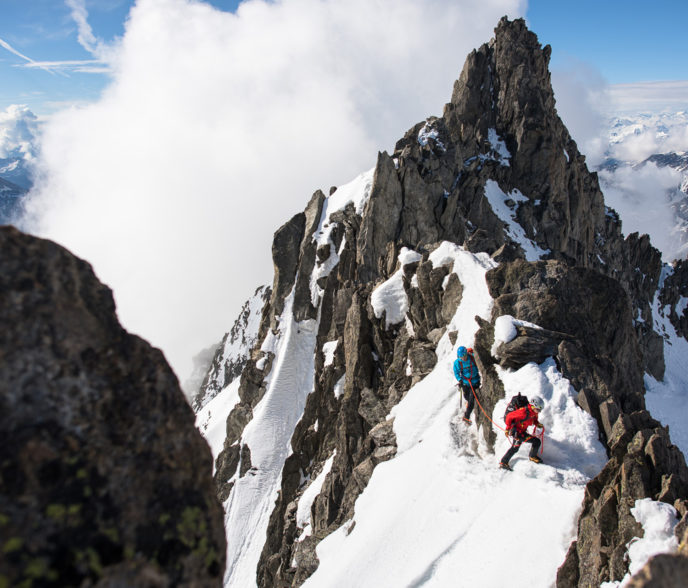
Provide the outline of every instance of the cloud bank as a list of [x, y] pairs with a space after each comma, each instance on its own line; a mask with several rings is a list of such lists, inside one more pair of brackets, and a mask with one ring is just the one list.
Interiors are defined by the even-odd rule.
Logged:
[[10, 181], [27, 190], [31, 185], [31, 177], [36, 160], [37, 140], [40, 130], [40, 122], [34, 113], [27, 107], [23, 105], [12, 105], [0, 112], [0, 177]]
[[[57, 241], [92, 263], [101, 280], [112, 286], [123, 326], [161, 347], [182, 380], [190, 373], [192, 356], [228, 331], [243, 302], [258, 285], [272, 281], [270, 246], [274, 230], [304, 208], [313, 190], [347, 182], [375, 164], [377, 150], [390, 150], [408, 127], [429, 115], [440, 114], [469, 51], [490, 39], [500, 16], [518, 17], [524, 13], [524, 0], [396, 0], [392, 2], [318, 0], [246, 1], [235, 14], [225, 13], [196, 0], [139, 0], [131, 12], [124, 37], [109, 54], [113, 80], [97, 104], [55, 115], [44, 133], [41, 180], [33, 193], [29, 209], [32, 231]], [[95, 48], [98, 41], [90, 37], [82, 2], [71, 2], [82, 20], [84, 42]]]
[[616, 85], [609, 86], [596, 70], [585, 64], [571, 62], [567, 66], [552, 72], [552, 82], [559, 113], [591, 169], [597, 169], [606, 161], [615, 160], [617, 168], [600, 170], [600, 180], [606, 204], [616, 210], [621, 217], [624, 234], [635, 232], [649, 235], [653, 245], [661, 251], [664, 262], [685, 257], [688, 246], [686, 234], [686, 219], [677, 215], [677, 206], [688, 197], [679, 190], [688, 180], [688, 172], [651, 164], [639, 165], [653, 154], [680, 153], [688, 152], [688, 82], [658, 82]]
[[685, 257], [686, 252], [684, 224], [671, 206], [681, 194], [677, 189], [682, 180], [682, 174], [676, 170], [668, 167], [659, 167], [652, 163], [648, 163], [640, 167], [621, 167], [613, 172], [601, 172], [600, 177], [605, 197], [605, 203], [619, 212], [622, 222], [623, 231], [625, 235], [635, 232], [649, 235], [653, 245], [662, 252], [663, 261], [670, 262], [675, 259]]
[[585, 154], [589, 165], [595, 165], [603, 161], [609, 140], [606, 134], [608, 123], [604, 111], [608, 98], [608, 85], [599, 72], [588, 64], [571, 60], [566, 66], [552, 71], [552, 84], [555, 95], [557, 111], [577, 144], [581, 153]]
[[673, 111], [688, 110], [688, 80], [679, 80], [675, 81], [664, 81], [614, 85], [609, 87], [610, 103], [616, 114], [626, 113]]

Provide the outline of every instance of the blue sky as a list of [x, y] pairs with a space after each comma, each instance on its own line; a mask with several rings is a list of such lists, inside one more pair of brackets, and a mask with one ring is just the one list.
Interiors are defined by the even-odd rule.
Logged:
[[[688, 3], [684, 0], [655, 0], [648, 9], [648, 2], [636, 0], [590, 1], [565, 2], [550, 0], [529, 0], [526, 16], [529, 24], [543, 44], [549, 43], [553, 47], [552, 66], [553, 70], [584, 64], [591, 66], [611, 85], [664, 80], [688, 80], [688, 61], [685, 56], [683, 27], [688, 20]], [[82, 5], [86, 12], [88, 25], [96, 38], [108, 43], [124, 33], [124, 23], [134, 0], [0, 0], [0, 49], [0, 110], [11, 104], [26, 104], [38, 114], [47, 114], [67, 103], [95, 100], [108, 80], [107, 74], [98, 73], [98, 63], [64, 65], [69, 61], [92, 62], [95, 56], [79, 42], [79, 28], [73, 14], [74, 6]], [[235, 11], [239, 0], [209, 0], [209, 4], [226, 11]], [[30, 64], [29, 59], [35, 62], [63, 62], [63, 67], [43, 68]], [[86, 66], [90, 71], [77, 71]]]
[[[605, 121], [595, 107], [609, 102], [602, 77], [616, 86], [657, 79], [688, 80], [679, 24], [688, 21], [688, 2], [655, 2], [650, 13], [638, 2], [530, 0], [475, 0], [248, 0], [234, 16], [236, 1], [212, 0], [212, 8], [195, 0], [71, 0], [0, 0], [0, 157], [4, 141], [23, 148], [25, 122], [38, 126], [27, 109], [40, 116], [39, 178], [31, 200], [32, 233], [57, 241], [92, 264], [100, 278], [113, 289], [122, 325], [161, 347], [182, 379], [189, 371], [191, 357], [227, 333], [243, 303], [258, 285], [272, 282], [271, 244], [274, 230], [303, 208], [315, 189], [343, 185], [374, 165], [378, 151], [390, 151], [404, 131], [429, 115], [440, 115], [469, 52], [490, 39], [501, 16], [525, 16], [542, 42], [553, 45], [552, 78], [559, 112], [579, 145], [604, 145]], [[653, 87], [643, 103], [664, 108], [671, 93], [676, 109], [688, 110], [688, 81]], [[132, 5], [135, 15], [124, 25]], [[65, 108], [80, 103], [88, 108]]]
[[[0, 46], [0, 111], [11, 104], [26, 104], [38, 114], [47, 114], [69, 103], [96, 100], [108, 79], [107, 74], [76, 71], [77, 64], [52, 68], [30, 67], [27, 58], [39, 63], [48, 62], [93, 61], [94, 56], [79, 43], [79, 29], [72, 15], [72, 8], [67, 0], [0, 0], [0, 41], [4, 41], [15, 53], [4, 46]], [[110, 42], [124, 33], [125, 20], [135, 0], [76, 0], [76, 4], [84, 5], [88, 16], [88, 24], [97, 38]], [[207, 3], [225, 11], [235, 11], [240, 0], [207, 0]]]
[[688, 3], [684, 0], [657, 0], [651, 3], [639, 0], [577, 0], [573, 2], [550, 0], [529, 0], [527, 19], [532, 30], [536, 32], [541, 43], [552, 45], [553, 51], [551, 67], [555, 68], [565, 66], [569, 60], [578, 60], [594, 66], [610, 84], [624, 84], [645, 81], [688, 80], [688, 62], [685, 58], [685, 25], [688, 19]]

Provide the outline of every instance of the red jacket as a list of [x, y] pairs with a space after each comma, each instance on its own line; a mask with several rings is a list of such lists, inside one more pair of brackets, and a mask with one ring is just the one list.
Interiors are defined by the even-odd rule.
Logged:
[[528, 427], [539, 424], [537, 412], [529, 406], [519, 408], [507, 414], [505, 421], [507, 430], [510, 430], [513, 426], [519, 434], [525, 434]]

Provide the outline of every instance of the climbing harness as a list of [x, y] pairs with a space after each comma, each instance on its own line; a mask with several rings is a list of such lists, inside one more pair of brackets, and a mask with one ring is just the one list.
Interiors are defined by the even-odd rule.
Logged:
[[[541, 424], [539, 428], [538, 426], [534, 431], [534, 433], [540, 428], [542, 432], [538, 435], [528, 435], [524, 440], [520, 441], [519, 446], [523, 443], [529, 441], [531, 438], [536, 437], [540, 439], [541, 443], [540, 449], [540, 453], [542, 456], [544, 449], [544, 438], [545, 428]], [[508, 432], [494, 421], [491, 418], [483, 408], [472, 385], [472, 382], [468, 381], [477, 404], [482, 412], [488, 419], [494, 425], [500, 430], [506, 432], [508, 437]], [[517, 441], [518, 440], [514, 438], [511, 442], [512, 448]]]

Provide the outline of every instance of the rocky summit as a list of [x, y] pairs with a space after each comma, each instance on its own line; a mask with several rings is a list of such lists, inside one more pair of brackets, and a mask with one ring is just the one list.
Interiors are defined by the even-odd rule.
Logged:
[[[523, 21], [502, 19], [492, 40], [469, 55], [442, 116], [425, 119], [407, 132], [391, 154], [380, 152], [374, 171], [328, 194], [316, 191], [305, 209], [276, 231], [273, 247], [274, 281], [255, 343], [240, 377], [239, 398], [228, 416], [224, 446], [216, 461], [216, 488], [225, 505], [229, 542], [228, 579], [230, 585], [297, 586], [307, 581], [321, 565], [316, 547], [334, 534], [355, 534], [356, 503], [379, 465], [396, 459], [399, 450], [394, 411], [412, 388], [433, 372], [444, 345], [455, 345], [469, 326], [451, 322], [469, 287], [442, 257], [448, 243], [482, 257], [492, 310], [476, 318], [475, 355], [483, 378], [481, 410], [475, 412], [482, 442], [493, 452], [497, 437], [488, 417], [506, 394], [500, 372], [551, 359], [577, 392], [577, 405], [594, 419], [608, 462], [587, 484], [574, 540], [555, 579], [558, 587], [589, 586], [622, 579], [628, 571], [627, 544], [643, 532], [630, 510], [638, 499], [649, 498], [672, 505], [683, 519], [676, 529], [679, 536], [688, 524], [688, 472], [682, 452], [672, 444], [669, 432], [645, 410], [644, 373], [661, 381], [665, 371], [663, 334], [654, 330], [653, 305], [659, 298], [674, 329], [685, 338], [686, 310], [680, 303], [688, 285], [683, 263], [667, 270], [647, 236], [622, 234], [619, 216], [605, 204], [599, 184], [558, 115], [548, 69], [550, 47], [542, 47]], [[685, 576], [685, 536], [678, 537], [683, 546], [676, 555], [656, 561], [632, 585], [656, 585], [657, 577]], [[507, 314], [519, 322], [514, 338], [500, 343], [495, 336], [496, 321]], [[402, 293], [399, 317], [379, 301], [393, 282]], [[310, 375], [295, 374], [284, 365], [299, 359]], [[289, 390], [279, 401], [277, 390]]]
[[212, 459], [207, 446], [194, 426], [193, 414], [161, 352], [119, 326], [111, 291], [98, 281], [89, 265], [54, 243], [28, 236], [9, 226], [0, 229], [0, 479], [0, 586], [221, 586], [226, 550], [221, 509], [211, 480]]

